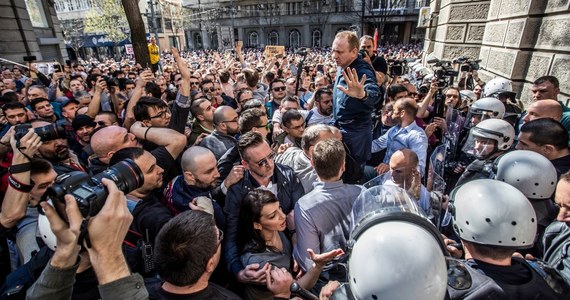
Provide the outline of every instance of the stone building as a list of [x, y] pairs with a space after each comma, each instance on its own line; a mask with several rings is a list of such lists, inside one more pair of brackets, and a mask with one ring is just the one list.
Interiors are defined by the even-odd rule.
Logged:
[[63, 39], [54, 7], [49, 0], [22, 0], [18, 1], [10, 0], [0, 0], [0, 27], [4, 31], [0, 35], [0, 57], [6, 59], [24, 64], [24, 56], [36, 56], [37, 61], [45, 61], [45, 62], [57, 60], [63, 63], [67, 58], [67, 54], [64, 47]]
[[192, 10], [192, 21], [186, 29], [187, 43], [189, 49], [214, 48], [229, 48], [235, 38], [244, 41], [244, 47], [260, 48], [269, 45], [283, 45], [287, 47], [327, 47], [331, 45], [335, 34], [342, 30], [352, 30], [360, 34], [371, 34], [380, 23], [385, 23], [383, 39], [395, 42], [407, 42], [423, 39], [423, 31], [415, 30], [421, 0], [342, 0], [290, 0], [280, 1], [272, 0], [264, 1], [242, 0], [187, 0], [184, 5]]
[[570, 36], [566, 33], [570, 24], [570, 0], [562, 0], [433, 0], [431, 4], [431, 27], [427, 29], [424, 48], [427, 53], [441, 59], [449, 60], [461, 55], [468, 55], [481, 59], [481, 78], [486, 81], [498, 76], [511, 79], [515, 91], [523, 102], [527, 103], [532, 100], [530, 92], [531, 83], [542, 75], [555, 75], [560, 81], [561, 95], [559, 100], [566, 100], [570, 95]]

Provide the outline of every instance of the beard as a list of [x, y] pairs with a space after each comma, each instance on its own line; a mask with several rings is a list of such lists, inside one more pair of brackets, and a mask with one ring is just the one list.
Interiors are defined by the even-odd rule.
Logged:
[[209, 183], [202, 181], [197, 178], [195, 178], [195, 181], [194, 186], [198, 187], [198, 188], [210, 190], [215, 188], [216, 186], [216, 180], [213, 181]]

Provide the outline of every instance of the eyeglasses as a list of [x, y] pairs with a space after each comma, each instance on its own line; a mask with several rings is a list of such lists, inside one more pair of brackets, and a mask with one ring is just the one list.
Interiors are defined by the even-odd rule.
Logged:
[[238, 122], [238, 117], [235, 118], [231, 120], [220, 121], [223, 123], [229, 123]]
[[199, 84], [199, 82], [190, 82], [190, 85], [194, 86], [198, 86]]
[[216, 90], [214, 89], [216, 88], [212, 87], [208, 89], [207, 88], [203, 88], [203, 91], [206, 92], [213, 92]]
[[272, 90], [276, 92], [281, 91], [285, 91], [286, 89], [286, 87], [284, 86], [280, 87], [276, 87], [272, 89]]
[[153, 119], [166, 117], [166, 114], [171, 114], [171, 112], [169, 108], [168, 108], [155, 115], [156, 116], [151, 116], [150, 119]]
[[267, 128], [265, 129], [269, 130], [271, 129], [271, 125], [270, 123], [266, 123], [266, 124], [254, 126], [256, 128]]
[[256, 163], [259, 167], [268, 166], [269, 164], [269, 160], [271, 160], [271, 161], [275, 158], [276, 154], [276, 153], [272, 151], [269, 155]]

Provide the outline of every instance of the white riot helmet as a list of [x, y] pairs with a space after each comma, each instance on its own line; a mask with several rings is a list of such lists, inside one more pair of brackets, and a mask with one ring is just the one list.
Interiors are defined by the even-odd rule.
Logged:
[[512, 93], [513, 90], [511, 81], [502, 77], [498, 77], [491, 80], [485, 85], [483, 93], [483, 97], [491, 97], [496, 98], [503, 97], [509, 98], [513, 100], [515, 99], [516, 93]]
[[496, 179], [507, 183], [513, 186], [523, 193], [529, 199], [549, 199], [553, 195], [556, 188], [557, 180], [557, 175], [556, 170], [552, 163], [547, 158], [540, 154], [532, 151], [524, 150], [516, 150], [505, 154], [498, 158], [495, 167]]
[[468, 128], [476, 125], [480, 122], [487, 119], [502, 119], [505, 113], [505, 106], [500, 100], [493, 98], [487, 97], [475, 101], [469, 108], [469, 112], [467, 118]]
[[[55, 251], [57, 243], [57, 239], [55, 235], [52, 231], [50, 225], [50, 223], [48, 219], [43, 212], [42, 208], [38, 217], [38, 230], [41, 238], [48, 248], [54, 251]], [[51, 200], [46, 201], [51, 205], [53, 205]]]
[[531, 248], [534, 242], [537, 230], [537, 223], [535, 211], [525, 195], [511, 185], [497, 180], [487, 179], [478, 179], [464, 184], [456, 188], [451, 192], [449, 205], [453, 220], [455, 233], [462, 239], [477, 244], [518, 248]]
[[465, 153], [472, 155], [479, 159], [487, 159], [491, 157], [499, 151], [507, 151], [512, 146], [515, 136], [514, 128], [506, 121], [499, 119], [488, 119], [478, 123], [475, 127], [471, 128], [468, 138], [463, 149]]
[[433, 78], [434, 77], [433, 73], [430, 73], [426, 75], [423, 78], [422, 83], [425, 84], [429, 84]]
[[460, 93], [462, 99], [467, 101], [468, 105], [470, 105], [477, 101], [477, 97], [475, 93], [473, 91], [469, 90], [462, 90], [458, 93]]
[[426, 67], [422, 66], [423, 67], [418, 68], [416, 72], [421, 76], [419, 77], [425, 76], [429, 74], [430, 74], [430, 72]]
[[354, 203], [352, 216], [353, 228], [349, 245], [350, 257], [348, 261], [348, 267], [350, 291], [355, 299], [444, 299], [447, 285], [447, 268], [444, 256], [447, 251], [439, 233], [433, 224], [428, 221], [422, 214], [416, 204], [405, 191], [395, 186], [376, 186], [362, 192]]

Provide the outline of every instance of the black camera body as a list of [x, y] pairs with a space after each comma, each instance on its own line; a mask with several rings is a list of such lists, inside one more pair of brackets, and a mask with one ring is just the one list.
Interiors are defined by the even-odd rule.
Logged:
[[[60, 124], [55, 123], [33, 129], [40, 138], [42, 142], [44, 142], [57, 139], [61, 139], [66, 138], [66, 131], [65, 127]], [[29, 128], [32, 128], [32, 124], [25, 123], [23, 124], [19, 124], [15, 126], [14, 136], [18, 142], [23, 136], [27, 134]]]
[[480, 60], [475, 60], [468, 57], [460, 56], [453, 60], [453, 63], [462, 65], [460, 67], [460, 71], [463, 72], [471, 72], [474, 70], [478, 70], [480, 69], [480, 65], [478, 64], [482, 61]]
[[400, 76], [404, 74], [404, 70], [405, 62], [400, 60], [388, 59], [387, 61], [389, 69], [389, 72], [390, 76]]
[[56, 208], [61, 217], [66, 219], [64, 195], [69, 194], [74, 196], [82, 215], [87, 217], [96, 215], [102, 208], [108, 195], [108, 191], [102, 183], [102, 179], [106, 178], [113, 181], [117, 185], [118, 189], [127, 194], [143, 185], [144, 181], [144, 175], [136, 163], [129, 158], [114, 165], [108, 169], [92, 177], [81, 171], [71, 172], [58, 176], [54, 184], [48, 188], [42, 197], [42, 201], [50, 199]]

